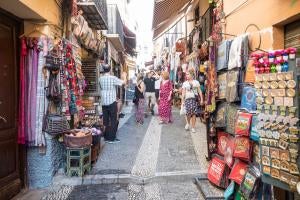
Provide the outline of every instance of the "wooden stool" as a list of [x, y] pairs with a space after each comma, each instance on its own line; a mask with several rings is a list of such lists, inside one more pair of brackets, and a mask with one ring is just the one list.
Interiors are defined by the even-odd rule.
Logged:
[[91, 148], [89, 145], [88, 147], [80, 148], [72, 148], [68, 147], [66, 148], [67, 154], [67, 161], [66, 174], [69, 176], [83, 176], [85, 173], [90, 171], [91, 169]]

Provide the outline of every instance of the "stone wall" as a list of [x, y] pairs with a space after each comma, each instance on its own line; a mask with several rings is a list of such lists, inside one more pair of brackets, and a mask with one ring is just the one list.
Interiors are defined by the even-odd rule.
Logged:
[[63, 143], [58, 142], [58, 139], [47, 134], [46, 135], [46, 142], [47, 146], [45, 154], [41, 154], [38, 147], [31, 147], [27, 149], [27, 162], [28, 176], [28, 180], [29, 188], [33, 189], [38, 188], [43, 188], [47, 187], [52, 183], [52, 179], [56, 172], [61, 168], [65, 166], [65, 148]]

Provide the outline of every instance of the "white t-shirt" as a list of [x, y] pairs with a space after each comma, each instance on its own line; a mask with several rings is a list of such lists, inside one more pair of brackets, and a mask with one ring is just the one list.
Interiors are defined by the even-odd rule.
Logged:
[[155, 81], [155, 89], [160, 89], [160, 85], [161, 85], [162, 78], [161, 77]]
[[195, 93], [197, 96], [198, 92], [197, 88], [201, 86], [200, 85], [199, 81], [195, 80], [194, 79], [191, 85], [189, 82], [190, 81], [185, 81], [182, 86], [183, 90], [184, 88], [186, 92], [185, 97], [185, 99], [194, 98], [195, 98]]

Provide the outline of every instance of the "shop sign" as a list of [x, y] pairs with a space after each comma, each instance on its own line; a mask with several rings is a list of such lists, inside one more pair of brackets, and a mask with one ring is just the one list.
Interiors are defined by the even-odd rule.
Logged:
[[208, 171], [208, 179], [213, 183], [219, 186], [220, 186], [221, 179], [222, 179], [225, 168], [225, 164], [224, 161], [216, 157], [214, 157], [211, 162]]

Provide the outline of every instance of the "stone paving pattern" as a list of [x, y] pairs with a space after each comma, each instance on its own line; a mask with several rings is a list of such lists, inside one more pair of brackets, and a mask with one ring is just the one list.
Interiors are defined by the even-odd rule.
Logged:
[[157, 116], [146, 118], [144, 125], [136, 125], [134, 115], [134, 111], [130, 106], [125, 108], [125, 117], [121, 119], [118, 134], [118, 138], [122, 141], [117, 144], [105, 144], [104, 148], [97, 162], [90, 173], [83, 177], [75, 177], [69, 178], [62, 174], [56, 176], [54, 180], [54, 188], [50, 189], [43, 199], [59, 199], [63, 200], [68, 199], [112, 199], [121, 200], [125, 199], [136, 200], [185, 200], [203, 199], [201, 194], [193, 182], [193, 178], [197, 176], [205, 176], [208, 164], [205, 158], [207, 151], [205, 126], [198, 121], [196, 127], [197, 133], [192, 133], [184, 130], [185, 121], [183, 117], [179, 115], [179, 111], [175, 109], [173, 113], [174, 123], [161, 125]]
[[184, 130], [185, 123], [181, 116], [180, 117], [178, 113], [174, 113], [173, 116], [174, 120], [173, 124], [162, 125], [161, 141], [160, 145], [158, 162], [157, 167], [157, 171], [160, 172], [185, 171], [194, 170], [200, 170], [200, 168], [195, 152], [190, 132]]

